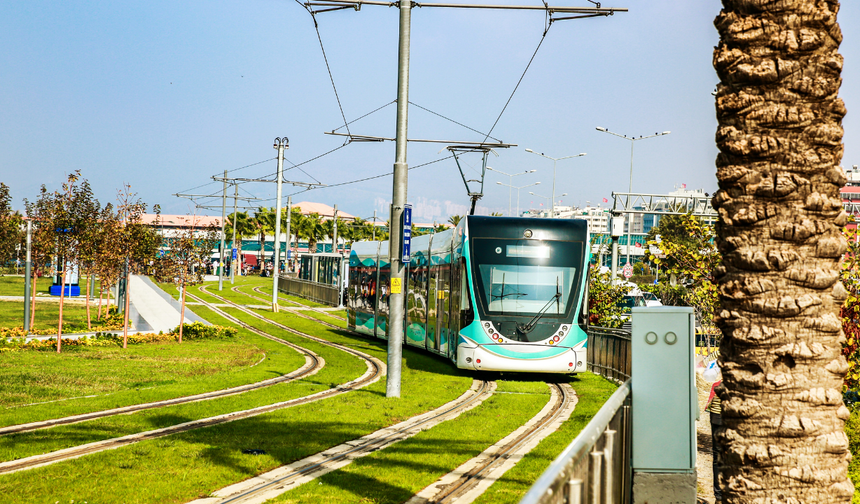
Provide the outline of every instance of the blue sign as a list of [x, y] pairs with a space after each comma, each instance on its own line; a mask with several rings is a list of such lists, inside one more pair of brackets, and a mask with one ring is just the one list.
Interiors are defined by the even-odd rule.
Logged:
[[407, 204], [403, 208], [402, 219], [403, 236], [401, 252], [402, 250], [402, 263], [409, 263], [411, 259], [411, 241], [412, 215], [412, 209], [411, 205]]
[[235, 260], [238, 258], [238, 252], [237, 248], [232, 248], [232, 259]]

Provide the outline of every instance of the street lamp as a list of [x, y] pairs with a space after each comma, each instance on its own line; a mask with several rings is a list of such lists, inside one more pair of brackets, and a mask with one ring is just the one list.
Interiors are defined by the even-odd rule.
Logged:
[[[633, 162], [634, 147], [635, 141], [647, 139], [670, 134], [670, 131], [666, 131], [645, 136], [635, 137], [631, 137], [613, 132], [603, 127], [596, 127], [595, 129], [601, 132], [607, 133], [623, 139], [631, 141], [631, 148], [630, 169], [628, 195], [632, 193], [632, 184]], [[630, 261], [631, 232], [632, 228], [632, 219], [628, 224], [627, 262], [629, 265]]]
[[512, 186], [512, 180], [513, 176], [515, 176], [537, 172], [534, 169], [514, 174], [509, 174], [493, 168], [488, 166], [487, 169], [499, 173], [503, 175], [509, 176], [509, 184], [499, 184], [501, 185], [505, 185], [509, 187], [509, 204], [509, 216], [511, 216], [511, 204], [512, 188], [515, 186]]
[[555, 191], [556, 165], [557, 161], [571, 158], [585, 156], [587, 153], [581, 153], [576, 155], [572, 155], [558, 158], [554, 158], [541, 153], [536, 152], [529, 148], [525, 148], [526, 152], [527, 152], [541, 156], [545, 158], [553, 160], [554, 163], [553, 168], [553, 180], [552, 195], [551, 195], [553, 204], [551, 206], [550, 211], [550, 215], [553, 219], [555, 215], [554, 211]]
[[[543, 196], [530, 191], [529, 194], [543, 198], [548, 200], [549, 203], [550, 201], [550, 197]], [[562, 197], [567, 195], [567, 193], [564, 193], [561, 195]], [[553, 215], [552, 212], [551, 215]]]
[[275, 235], [273, 255], [273, 279], [272, 312], [278, 312], [278, 279], [279, 267], [280, 235], [281, 217], [282, 209], [281, 205], [283, 169], [284, 150], [289, 148], [289, 139], [285, 136], [281, 138], [275, 138], [273, 148], [278, 150], [277, 188], [276, 193], [277, 200], [275, 230]]
[[518, 217], [520, 214], [519, 206], [520, 194], [520, 190], [527, 187], [539, 185], [540, 183], [541, 182], [537, 182], [530, 184], [526, 185], [517, 187], [502, 183], [497, 181], [498, 186], [499, 185], [506, 186], [513, 188], [511, 189], [516, 188], [518, 192], [517, 213]]

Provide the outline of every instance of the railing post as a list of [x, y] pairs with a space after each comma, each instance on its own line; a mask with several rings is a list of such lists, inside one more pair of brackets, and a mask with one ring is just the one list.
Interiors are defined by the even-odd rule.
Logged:
[[613, 463], [614, 457], [614, 444], [616, 431], [608, 429], [604, 433], [605, 441], [603, 453], [604, 457], [604, 464], [606, 469], [605, 486], [605, 494], [606, 492], [605, 504], [614, 504], [614, 497], [615, 493], [613, 484], [614, 482], [614, 473], [615, 467]]
[[591, 462], [591, 473], [589, 493], [589, 500], [590, 504], [601, 504], [601, 494], [602, 470], [603, 452], [592, 451], [590, 454]]
[[566, 502], [569, 504], [582, 504], [582, 492], [583, 480], [575, 478], [568, 481], [567, 488], [567, 498]]

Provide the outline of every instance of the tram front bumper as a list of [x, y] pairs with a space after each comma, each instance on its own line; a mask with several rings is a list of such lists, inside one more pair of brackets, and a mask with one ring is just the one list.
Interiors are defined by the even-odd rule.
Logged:
[[569, 348], [565, 351], [555, 356], [539, 358], [532, 357], [535, 347], [528, 345], [522, 345], [532, 351], [524, 351], [520, 357], [503, 356], [493, 352], [482, 345], [470, 345], [461, 343], [458, 348], [457, 357], [457, 367], [463, 369], [470, 369], [486, 371], [539, 372], [550, 373], [575, 373], [587, 371], [585, 359], [585, 348], [578, 351]]

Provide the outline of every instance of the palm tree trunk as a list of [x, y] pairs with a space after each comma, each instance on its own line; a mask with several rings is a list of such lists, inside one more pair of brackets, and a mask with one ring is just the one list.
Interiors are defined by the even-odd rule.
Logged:
[[724, 335], [721, 345], [723, 427], [716, 432], [726, 445], [719, 458], [724, 503], [851, 502], [854, 487], [847, 477], [848, 440], [842, 428], [850, 413], [842, 403], [842, 380], [848, 365], [841, 353], [842, 333], [838, 310], [846, 295], [839, 279], [839, 261], [846, 247], [841, 230], [847, 220], [838, 192], [847, 180], [841, 166], [844, 104], [838, 97], [842, 59], [837, 50], [842, 38], [837, 22], [838, 0], [723, 0], [724, 8], [715, 21], [721, 40], [713, 55], [720, 82], [717, 92], [718, 144], [717, 173], [720, 189], [712, 202], [720, 213], [716, 236], [724, 262], [717, 272], [721, 306], [716, 320]]

